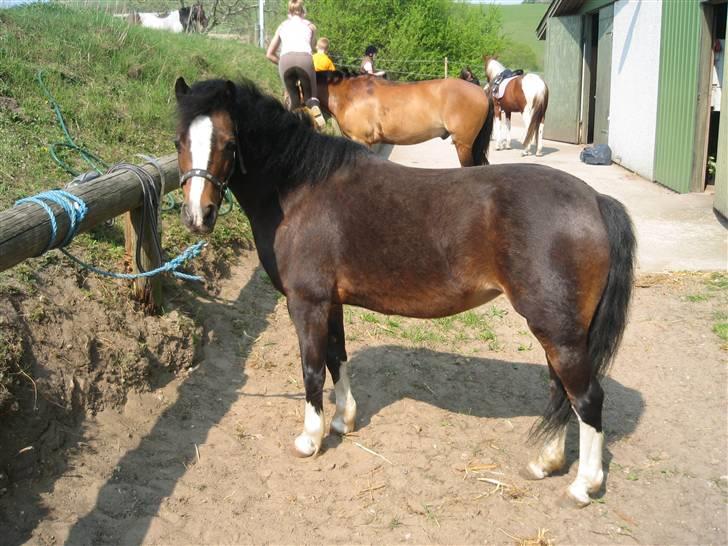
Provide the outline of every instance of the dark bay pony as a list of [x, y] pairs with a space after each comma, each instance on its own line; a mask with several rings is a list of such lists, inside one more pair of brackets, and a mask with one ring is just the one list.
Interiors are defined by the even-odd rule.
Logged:
[[[542, 156], [543, 140], [543, 123], [548, 104], [548, 89], [542, 78], [535, 74], [516, 75], [507, 85], [501, 84], [499, 96], [494, 96], [495, 108], [495, 130], [496, 150], [504, 149], [511, 149], [511, 113], [516, 112], [522, 113], [527, 132], [523, 144], [523, 150], [522, 155], [530, 155], [530, 148], [533, 141], [536, 145], [536, 156]], [[498, 75], [504, 72], [505, 68], [495, 57], [484, 56], [484, 62], [486, 77], [491, 85]], [[501, 139], [501, 112], [505, 113], [506, 136]]]
[[355, 141], [370, 147], [376, 143], [397, 144], [415, 144], [437, 137], [446, 138], [451, 135], [461, 166], [483, 165], [488, 163], [487, 156], [493, 124], [492, 104], [480, 88], [458, 79], [444, 79], [413, 82], [394, 82], [371, 75], [357, 75], [337, 71], [317, 73], [318, 94], [322, 105], [336, 120], [343, 134]]
[[474, 308], [504, 293], [545, 349], [550, 377], [550, 401], [536, 434], [544, 439], [543, 448], [525, 470], [530, 478], [541, 479], [564, 467], [566, 425], [573, 411], [579, 419], [579, 467], [566, 497], [585, 506], [603, 482], [602, 389], [599, 382], [617, 349], [625, 324], [632, 285], [635, 240], [630, 220], [623, 205], [566, 173], [541, 165], [501, 165], [464, 169], [414, 169], [386, 161], [355, 142], [317, 133], [305, 115], [286, 111], [277, 99], [261, 94], [253, 84], [216, 80], [198, 82], [190, 88], [181, 77], [175, 85], [179, 116], [176, 142], [184, 197], [181, 220], [194, 233], [209, 233], [214, 227], [223, 192], [228, 185], [250, 220], [259, 258], [275, 287], [284, 294], [299, 340], [306, 397], [303, 431], [294, 442], [296, 454], [305, 457], [318, 453], [324, 434], [323, 391], [327, 367], [335, 384], [336, 406], [330, 430], [344, 435], [355, 429], [356, 403], [349, 386], [342, 306], [347, 303], [384, 313], [423, 318], [442, 317]]

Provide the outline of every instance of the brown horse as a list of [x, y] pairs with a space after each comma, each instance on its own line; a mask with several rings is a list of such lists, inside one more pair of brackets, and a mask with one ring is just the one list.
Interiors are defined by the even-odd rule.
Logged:
[[[495, 130], [496, 150], [504, 149], [511, 149], [511, 113], [516, 112], [522, 113], [527, 132], [523, 144], [524, 149], [522, 155], [530, 155], [531, 142], [536, 141], [536, 156], [542, 156], [543, 138], [543, 123], [548, 103], [548, 89], [542, 78], [535, 74], [516, 75], [504, 88], [500, 87], [498, 96], [494, 96], [495, 108]], [[486, 77], [491, 85], [497, 77], [505, 71], [505, 67], [493, 57], [484, 56]], [[501, 140], [501, 112], [505, 112], [506, 122], [506, 137]]]
[[305, 116], [286, 111], [277, 99], [261, 94], [253, 84], [216, 80], [200, 82], [190, 88], [181, 77], [176, 84], [179, 118], [176, 141], [184, 198], [181, 220], [194, 233], [208, 233], [214, 228], [218, 206], [228, 184], [250, 221], [260, 261], [276, 288], [287, 297], [288, 310], [299, 337], [306, 397], [303, 432], [294, 442], [296, 454], [308, 457], [318, 452], [324, 435], [323, 390], [327, 366], [335, 385], [336, 411], [331, 422], [332, 431], [345, 434], [355, 429], [356, 405], [348, 380], [342, 305], [356, 305], [384, 313], [423, 318], [453, 315], [505, 294], [544, 347], [550, 375], [550, 401], [538, 431], [547, 439], [540, 453], [526, 470], [530, 478], [540, 479], [564, 467], [566, 425], [573, 410], [580, 423], [579, 472], [567, 492], [576, 505], [586, 505], [603, 482], [602, 389], [599, 382], [615, 352], [623, 331], [632, 284], [635, 239], [625, 207], [569, 174], [540, 165], [502, 165], [465, 169], [415, 169], [388, 162], [357, 143], [317, 133]]
[[458, 79], [444, 79], [413, 82], [394, 82], [371, 75], [355, 75], [336, 71], [317, 73], [318, 94], [322, 105], [336, 120], [343, 134], [355, 141], [370, 147], [376, 143], [399, 144], [415, 144], [437, 137], [446, 138], [451, 134], [461, 165], [466, 166], [488, 164], [487, 155], [492, 130], [493, 110], [489, 99], [481, 89]]

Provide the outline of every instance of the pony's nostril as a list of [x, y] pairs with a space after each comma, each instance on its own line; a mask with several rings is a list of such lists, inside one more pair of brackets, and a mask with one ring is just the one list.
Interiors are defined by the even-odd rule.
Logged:
[[215, 204], [211, 204], [204, 208], [203, 213], [203, 224], [208, 226], [212, 226], [215, 222], [217, 213], [217, 207]]

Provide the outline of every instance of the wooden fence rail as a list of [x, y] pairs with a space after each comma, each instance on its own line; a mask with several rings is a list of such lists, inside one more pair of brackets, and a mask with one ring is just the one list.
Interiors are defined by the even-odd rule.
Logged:
[[[28, 258], [40, 255], [47, 246], [51, 232], [50, 218], [44, 209], [34, 203], [25, 203], [0, 212], [0, 271], [4, 271]], [[118, 171], [86, 183], [66, 188], [68, 192], [80, 197], [88, 206], [87, 214], [77, 232], [84, 232], [108, 220], [126, 212], [139, 209], [143, 201], [143, 194], [139, 180], [133, 173], [126, 171]], [[176, 154], [163, 157], [158, 160], [165, 178], [165, 193], [179, 188], [179, 180], [177, 158]], [[63, 210], [54, 203], [47, 202], [55, 214], [58, 229], [54, 244], [63, 240], [68, 233], [69, 219]], [[161, 182], [159, 174], [154, 166], [148, 164], [143, 167], [153, 176], [158, 192]]]

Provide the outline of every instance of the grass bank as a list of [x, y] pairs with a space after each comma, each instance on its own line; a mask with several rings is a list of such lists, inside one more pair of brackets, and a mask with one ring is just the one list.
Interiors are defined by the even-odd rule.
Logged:
[[[70, 8], [55, 4], [43, 4], [0, 11], [0, 153], [7, 167], [0, 172], [0, 207], [7, 208], [17, 199], [51, 188], [63, 186], [71, 177], [53, 161], [48, 151], [49, 144], [61, 140], [63, 136], [47, 99], [37, 81], [39, 71], [60, 105], [72, 136], [107, 162], [139, 161], [135, 154], [143, 153], [158, 156], [173, 153], [174, 107], [173, 83], [180, 74], [190, 81], [218, 77], [234, 79], [249, 77], [271, 92], [279, 93], [277, 73], [259, 49], [234, 42], [195, 35], [179, 35], [132, 26], [103, 12]], [[213, 240], [220, 244], [235, 243], [237, 233], [248, 235], [243, 216], [236, 212], [225, 217]], [[99, 256], [120, 257], [113, 236], [107, 235], [92, 243], [93, 235], [80, 236], [73, 244], [74, 249], [101, 245]], [[167, 229], [175, 244], [185, 243], [189, 238], [179, 230], [178, 222], [169, 215]], [[90, 168], [71, 156], [72, 166], [81, 172]]]

